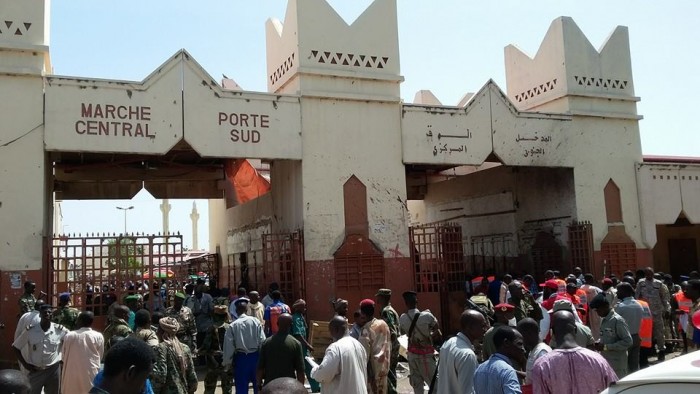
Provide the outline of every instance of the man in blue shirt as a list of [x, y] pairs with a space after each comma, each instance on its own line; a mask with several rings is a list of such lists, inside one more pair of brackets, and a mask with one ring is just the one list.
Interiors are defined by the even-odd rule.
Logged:
[[515, 328], [508, 326], [500, 326], [495, 333], [493, 339], [497, 352], [477, 368], [474, 377], [474, 392], [481, 394], [522, 394], [521, 387], [514, 365], [525, 365], [525, 353], [523, 337]]

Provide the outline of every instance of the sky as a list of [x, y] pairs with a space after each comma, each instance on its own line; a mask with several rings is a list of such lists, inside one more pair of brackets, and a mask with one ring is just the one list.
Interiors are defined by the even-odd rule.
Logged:
[[[572, 16], [596, 49], [600, 47], [618, 24], [629, 27], [635, 94], [641, 97], [637, 111], [645, 117], [640, 123], [643, 154], [651, 155], [700, 156], [700, 132], [696, 117], [697, 93], [700, 89], [700, 55], [698, 49], [700, 2], [691, 0], [665, 2], [635, 0], [619, 1], [527, 0], [470, 1], [466, 0], [397, 0], [401, 65], [401, 74], [406, 78], [401, 87], [402, 99], [411, 103], [417, 90], [428, 89], [445, 105], [456, 105], [465, 93], [476, 91], [491, 78], [506, 91], [503, 48], [512, 43], [533, 57], [551, 23], [558, 16]], [[148, 0], [52, 0], [51, 5], [51, 25], [50, 51], [54, 74], [62, 75], [140, 81], [177, 51], [184, 48], [218, 81], [224, 74], [233, 79], [245, 90], [266, 92], [265, 21], [271, 17], [283, 20], [287, 2], [283, 0], [246, 1], [240, 0]], [[119, 232], [123, 230], [124, 213], [115, 207], [135, 206], [127, 213], [128, 231], [157, 232], [162, 229], [159, 202], [143, 191], [131, 201], [64, 201], [63, 206], [64, 232]], [[193, 200], [171, 200], [170, 229], [182, 233], [185, 246], [193, 247], [190, 214]], [[352, 22], [373, 1], [369, 0], [328, 0], [347, 22]], [[207, 200], [199, 200], [199, 246], [206, 249], [208, 244]]]

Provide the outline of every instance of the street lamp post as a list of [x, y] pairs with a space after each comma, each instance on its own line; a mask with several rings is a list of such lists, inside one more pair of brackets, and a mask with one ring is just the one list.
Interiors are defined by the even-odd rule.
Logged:
[[128, 234], [127, 233], [127, 211], [132, 209], [135, 207], [133, 206], [125, 207], [121, 207], [117, 206], [116, 208], [119, 210], [123, 210], [124, 212], [124, 235]]

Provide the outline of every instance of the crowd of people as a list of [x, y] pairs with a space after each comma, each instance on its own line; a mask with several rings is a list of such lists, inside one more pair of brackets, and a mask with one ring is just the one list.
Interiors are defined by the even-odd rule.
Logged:
[[391, 303], [392, 290], [379, 288], [373, 298], [361, 300], [351, 319], [349, 302], [340, 298], [332, 303], [334, 314], [327, 327], [333, 342], [326, 348], [324, 358], [315, 358], [306, 317], [306, 301], [299, 299], [286, 305], [277, 284], [272, 283], [264, 297], [240, 287], [234, 296], [212, 296], [204, 282], [194, 283], [171, 293], [157, 309], [144, 307], [143, 293], [135, 292], [107, 306], [108, 325], [100, 332], [92, 328], [95, 319], [93, 310], [80, 311], [72, 306], [70, 293], [59, 294], [57, 307], [34, 297], [35, 283], [28, 281], [19, 303], [22, 310], [12, 346], [22, 372], [0, 371], [0, 384], [26, 385], [31, 393], [63, 394], [82, 393], [155, 393], [192, 394], [199, 386], [195, 365], [207, 366], [203, 392], [213, 394], [219, 383], [223, 393], [272, 392], [306, 392], [304, 382], [316, 393], [396, 393], [401, 336], [405, 336], [410, 385], [415, 393], [424, 393], [427, 388], [436, 393], [597, 393], [622, 377], [648, 365], [654, 352], [659, 361], [676, 348], [688, 353], [700, 345], [700, 333], [689, 318], [700, 309], [700, 276], [694, 271], [677, 286], [669, 276], [654, 272], [652, 268], [604, 278], [598, 287], [593, 275], [576, 270], [564, 278], [557, 271], [547, 271], [541, 284], [528, 275], [518, 278], [508, 275], [483, 278], [476, 286], [466, 286], [466, 308], [460, 317], [458, 333], [444, 341], [437, 318], [428, 309], [420, 310], [416, 291], [403, 292], [403, 313], [399, 314]]

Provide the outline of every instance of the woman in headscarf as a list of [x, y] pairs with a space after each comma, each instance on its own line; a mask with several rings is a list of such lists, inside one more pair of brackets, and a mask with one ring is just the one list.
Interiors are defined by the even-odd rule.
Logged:
[[161, 342], [156, 348], [156, 362], [154, 365], [152, 375], [153, 379], [153, 389], [155, 394], [191, 394], [196, 391], [198, 383], [191, 352], [188, 346], [180, 342], [177, 338], [176, 334], [179, 328], [179, 323], [175, 318], [169, 317], [165, 317], [159, 320], [158, 335]]

